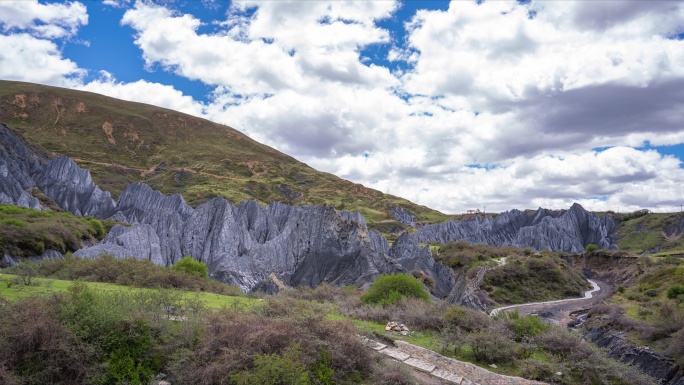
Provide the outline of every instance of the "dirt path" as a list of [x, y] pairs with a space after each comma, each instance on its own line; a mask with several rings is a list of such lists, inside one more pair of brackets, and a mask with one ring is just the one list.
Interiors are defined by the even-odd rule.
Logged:
[[611, 287], [604, 282], [596, 280], [588, 280], [592, 285], [592, 289], [586, 292], [584, 296], [585, 297], [533, 303], [514, 305], [502, 307], [492, 310], [490, 315], [494, 316], [499, 312], [513, 309], [517, 309], [520, 314], [534, 314], [539, 316], [545, 320], [562, 326], [566, 326], [570, 320], [570, 313], [574, 312], [580, 309], [591, 307], [598, 303], [603, 301], [612, 291]]

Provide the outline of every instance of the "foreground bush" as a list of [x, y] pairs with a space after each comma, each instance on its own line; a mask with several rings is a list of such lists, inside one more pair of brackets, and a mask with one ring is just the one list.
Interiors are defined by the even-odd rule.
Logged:
[[208, 272], [206, 264], [202, 262], [198, 261], [194, 259], [190, 256], [186, 256], [177, 262], [172, 266], [172, 270], [187, 273], [185, 274], [197, 276], [201, 278], [208, 279]]
[[[35, 297], [3, 305], [3, 320], [0, 324], [0, 384], [149, 384], [161, 373], [173, 384], [221, 385], [234, 384], [370, 384], [384, 377], [371, 351], [357, 337], [358, 331], [348, 322], [327, 320], [321, 306], [292, 298], [270, 299], [251, 309], [227, 309], [217, 312], [205, 312], [174, 291], [99, 292], [91, 289], [84, 282], [77, 282], [65, 293], [42, 298]], [[173, 322], [168, 315], [168, 308], [187, 318], [182, 322]]]
[[367, 292], [361, 298], [363, 302], [367, 303], [383, 305], [384, 306], [393, 304], [406, 297], [411, 298], [416, 298], [428, 301], [430, 297], [425, 290], [422, 283], [417, 279], [411, 275], [399, 273], [388, 275], [382, 275], [377, 278]]

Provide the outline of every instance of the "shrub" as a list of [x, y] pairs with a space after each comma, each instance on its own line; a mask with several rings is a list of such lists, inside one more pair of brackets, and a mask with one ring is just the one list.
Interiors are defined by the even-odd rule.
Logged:
[[238, 385], [310, 385], [310, 380], [307, 369], [300, 360], [300, 347], [296, 345], [285, 350], [282, 356], [275, 354], [259, 354], [254, 357], [254, 367], [250, 370], [243, 370], [235, 374], [230, 376], [231, 382]]
[[515, 358], [515, 343], [504, 333], [495, 329], [487, 329], [471, 334], [469, 338], [469, 342], [472, 348], [476, 360], [484, 363], [507, 362]]
[[521, 341], [526, 338], [534, 337], [549, 329], [549, 325], [545, 324], [539, 317], [532, 315], [521, 315], [516, 311], [505, 313], [508, 318], [506, 324], [506, 325], [515, 335], [516, 341]]
[[182, 259], [172, 266], [172, 270], [177, 271], [183, 272], [188, 274], [198, 276], [202, 278], [208, 279], [208, 272], [206, 264], [202, 262], [198, 261], [194, 259], [190, 256], [187, 256]]
[[667, 291], [667, 298], [670, 299], [675, 299], [684, 294], [684, 286], [679, 285], [675, 285], [670, 287]]
[[626, 292], [624, 291], [626, 290], [624, 286], [620, 285], [618, 285], [617, 290], [617, 292], [622, 294], [622, 293]]
[[444, 312], [442, 319], [444, 326], [451, 329], [458, 328], [468, 332], [482, 330], [480, 329], [487, 328], [492, 322], [491, 317], [481, 312], [471, 309], [463, 307], [457, 305], [453, 305]]
[[588, 244], [585, 249], [586, 252], [590, 253], [598, 250], [599, 249], [597, 245], [595, 244]]
[[405, 297], [416, 298], [428, 301], [430, 297], [419, 280], [412, 276], [407, 274], [398, 273], [396, 274], [379, 276], [373, 283], [369, 290], [361, 298], [363, 302], [374, 304], [379, 304], [385, 306], [395, 303]]

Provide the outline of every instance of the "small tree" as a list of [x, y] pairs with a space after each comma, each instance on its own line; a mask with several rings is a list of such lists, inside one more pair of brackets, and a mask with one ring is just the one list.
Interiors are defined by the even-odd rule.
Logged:
[[32, 279], [37, 275], [38, 271], [38, 266], [34, 263], [30, 261], [25, 261], [18, 265], [13, 268], [13, 272], [20, 277], [24, 285], [30, 286], [32, 283]]
[[183, 272], [190, 275], [195, 275], [203, 278], [208, 279], [208, 270], [206, 264], [202, 262], [194, 260], [191, 256], [186, 256], [171, 267], [175, 271]]
[[598, 250], [599, 249], [597, 245], [595, 244], [588, 244], [585, 249], [586, 252], [590, 253]]
[[395, 303], [405, 297], [411, 297], [421, 299], [428, 301], [430, 297], [419, 280], [408, 274], [398, 273], [396, 274], [379, 276], [373, 283], [369, 290], [360, 298], [367, 303], [386, 305]]

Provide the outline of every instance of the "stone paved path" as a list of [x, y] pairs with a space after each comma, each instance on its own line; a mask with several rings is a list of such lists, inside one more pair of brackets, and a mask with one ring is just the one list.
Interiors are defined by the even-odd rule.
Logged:
[[541, 385], [546, 383], [516, 377], [506, 376], [491, 372], [475, 365], [443, 356], [433, 351], [426, 349], [401, 341], [395, 341], [396, 346], [392, 347], [367, 338], [360, 337], [369, 347], [398, 361], [450, 383], [460, 385]]

